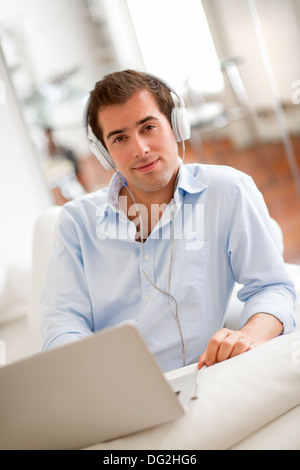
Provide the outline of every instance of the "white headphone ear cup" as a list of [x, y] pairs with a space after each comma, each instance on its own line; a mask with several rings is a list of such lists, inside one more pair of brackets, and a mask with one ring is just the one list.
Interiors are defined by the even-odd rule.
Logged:
[[93, 154], [94, 154], [101, 164], [106, 170], [110, 170], [115, 168], [115, 165], [109, 154], [109, 153], [105, 147], [103, 146], [99, 140], [95, 141], [97, 142], [89, 142], [89, 147]]
[[175, 138], [177, 142], [186, 140], [190, 138], [190, 125], [186, 108], [183, 106], [179, 106], [181, 107], [174, 107], [172, 111], [171, 118], [172, 127], [174, 134]]
[[[102, 143], [101, 142], [95, 135], [92, 130], [91, 125], [87, 124], [87, 131], [88, 144], [91, 151], [96, 157], [104, 168], [107, 170], [115, 169], [115, 165], [109, 153]], [[87, 123], [88, 123], [88, 113], [86, 114], [87, 118], [86, 119]]]

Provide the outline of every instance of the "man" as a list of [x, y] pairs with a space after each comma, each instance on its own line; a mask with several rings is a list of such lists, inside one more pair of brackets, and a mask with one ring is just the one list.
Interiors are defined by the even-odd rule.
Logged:
[[[262, 197], [250, 177], [232, 168], [209, 165], [183, 165], [179, 159], [172, 119], [174, 104], [169, 89], [153, 77], [133, 71], [124, 71], [109, 75], [97, 83], [90, 96], [89, 123], [94, 134], [108, 154], [116, 173], [107, 188], [85, 196], [64, 206], [58, 225], [53, 254], [48, 269], [42, 301], [42, 335], [45, 349], [80, 338], [100, 329], [126, 321], [134, 322], [164, 371], [198, 361], [198, 367], [211, 365], [242, 353], [280, 334], [292, 331], [295, 325], [293, 313], [294, 292], [273, 234], [271, 222]], [[235, 281], [243, 285], [238, 297], [245, 302], [239, 332], [222, 328], [225, 312]]]

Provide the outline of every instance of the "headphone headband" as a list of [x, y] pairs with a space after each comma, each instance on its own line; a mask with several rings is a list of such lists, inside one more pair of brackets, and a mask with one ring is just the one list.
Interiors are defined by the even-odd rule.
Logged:
[[[142, 72], [143, 74], [152, 78], [168, 88], [170, 94], [174, 94], [178, 100], [178, 105], [174, 100], [172, 96], [174, 106], [171, 113], [171, 124], [174, 135], [177, 142], [182, 142], [190, 138], [190, 124], [188, 118], [187, 111], [185, 107], [184, 101], [173, 88], [169, 86], [166, 82], [152, 74]], [[93, 132], [89, 123], [89, 110], [90, 102], [88, 99], [85, 109], [85, 124], [87, 131], [87, 136], [90, 149], [106, 170], [116, 169], [115, 165], [109, 153], [105, 147]]]

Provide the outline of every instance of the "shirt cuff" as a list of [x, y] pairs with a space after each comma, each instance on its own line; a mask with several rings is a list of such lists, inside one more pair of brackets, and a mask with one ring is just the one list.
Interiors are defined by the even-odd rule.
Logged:
[[251, 296], [246, 302], [240, 320], [242, 328], [252, 316], [258, 313], [265, 313], [270, 314], [277, 318], [283, 325], [283, 334], [293, 332], [296, 326], [296, 322], [294, 312], [294, 303], [292, 295], [286, 292], [278, 292], [261, 293]]

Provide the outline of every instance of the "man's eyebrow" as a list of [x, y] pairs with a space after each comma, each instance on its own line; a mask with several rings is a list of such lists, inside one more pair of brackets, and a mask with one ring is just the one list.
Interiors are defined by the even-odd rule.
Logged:
[[[124, 133], [127, 129], [128, 128], [124, 128], [122, 129], [117, 129], [112, 131], [108, 133], [107, 138], [107, 140], [111, 137], [115, 135]], [[145, 123], [146, 122], [150, 120], [158, 120], [158, 118], [154, 116], [148, 116], [139, 121], [137, 121], [135, 125], [137, 126]]]
[[124, 133], [126, 130], [126, 128], [122, 129], [120, 129], [114, 130], [108, 133], [107, 138], [107, 140], [114, 135]]
[[136, 123], [136, 126], [140, 125], [150, 120], [158, 120], [158, 118], [154, 116], [149, 116], [145, 117], [145, 118], [141, 120]]

